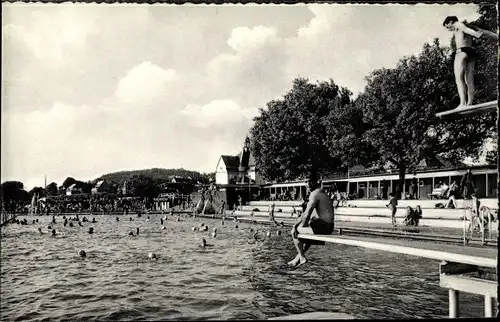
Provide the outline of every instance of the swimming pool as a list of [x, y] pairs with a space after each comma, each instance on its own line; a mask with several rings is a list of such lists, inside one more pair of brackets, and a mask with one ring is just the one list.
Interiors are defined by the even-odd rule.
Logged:
[[[144, 215], [140, 217], [119, 216], [120, 222], [115, 221], [116, 216], [95, 216], [97, 223], [85, 222], [83, 226], [63, 227], [63, 217], [56, 217], [55, 229], [62, 234], [52, 238], [47, 230], [51, 217], [37, 217], [40, 223], [32, 224], [33, 217], [27, 217], [29, 225], [10, 224], [2, 228], [1, 251], [1, 319], [7, 321], [19, 319], [27, 321], [96, 320], [144, 321], [176, 319], [190, 320], [201, 319], [260, 319], [291, 314], [319, 311], [342, 312], [362, 318], [439, 318], [448, 316], [448, 291], [439, 287], [438, 263], [420, 258], [341, 245], [313, 246], [308, 254], [309, 263], [296, 269], [287, 268], [284, 264], [296, 255], [288, 232], [290, 228], [281, 228], [282, 235], [278, 236], [275, 228], [251, 224], [228, 221], [222, 226], [220, 219], [182, 218], [178, 223], [169, 215], [163, 230], [159, 219], [165, 215]], [[482, 297], [465, 294], [460, 295], [461, 317], [483, 317]], [[192, 231], [192, 227], [202, 224], [208, 225], [209, 231]], [[154, 252], [158, 257], [157, 261], [148, 260], [148, 252]], [[87, 258], [79, 259], [78, 252], [83, 249], [87, 252]], [[212, 247], [202, 248], [200, 242], [203, 237]], [[128, 236], [137, 229], [141, 229], [139, 236]], [[213, 227], [217, 227], [217, 238], [211, 236]], [[88, 234], [88, 227], [94, 227], [94, 234]], [[257, 241], [253, 236], [250, 227], [257, 232]], [[40, 226], [43, 231], [43, 236], [37, 231]]]

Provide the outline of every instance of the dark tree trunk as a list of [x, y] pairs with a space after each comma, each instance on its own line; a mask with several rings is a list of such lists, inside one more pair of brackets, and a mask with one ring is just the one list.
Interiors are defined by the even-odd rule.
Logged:
[[396, 197], [399, 201], [401, 199], [404, 185], [405, 181], [406, 168], [405, 164], [400, 164], [399, 167], [399, 182], [397, 186], [396, 193]]

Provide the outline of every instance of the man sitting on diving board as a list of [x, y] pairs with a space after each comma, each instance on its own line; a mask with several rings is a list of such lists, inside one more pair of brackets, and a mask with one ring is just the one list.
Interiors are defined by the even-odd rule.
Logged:
[[486, 38], [498, 40], [498, 35], [492, 32], [478, 28], [459, 21], [456, 16], [448, 16], [443, 23], [444, 27], [453, 32], [456, 44], [456, 50], [454, 62], [454, 70], [455, 78], [460, 99], [460, 105], [456, 108], [462, 108], [473, 105], [474, 95], [475, 95], [474, 72], [474, 65], [477, 58], [477, 52], [473, 45], [472, 37], [479, 38]]
[[307, 260], [304, 254], [309, 248], [311, 244], [324, 245], [322, 241], [304, 240], [298, 239], [298, 234], [308, 234], [331, 235], [334, 229], [334, 215], [333, 202], [321, 187], [315, 174], [310, 174], [307, 183], [308, 192], [310, 192], [309, 199], [305, 210], [291, 230], [294, 244], [298, 252], [297, 256], [287, 264], [294, 266], [305, 264]]

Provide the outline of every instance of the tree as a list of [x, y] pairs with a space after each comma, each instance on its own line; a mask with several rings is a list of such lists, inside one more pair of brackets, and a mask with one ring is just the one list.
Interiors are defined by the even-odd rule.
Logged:
[[[351, 118], [358, 119], [363, 114], [363, 130], [355, 130], [351, 127], [348, 134], [352, 137], [354, 142], [343, 147], [335, 143], [330, 144], [340, 150], [338, 155], [344, 155], [344, 164], [359, 161], [365, 166], [382, 165], [389, 161], [399, 169], [399, 184], [396, 191], [399, 199], [403, 187], [406, 171], [413, 170], [423, 160], [438, 154], [451, 161], [461, 161], [464, 157], [479, 155], [485, 138], [494, 131], [493, 113], [471, 116], [466, 118], [460, 117], [441, 119], [434, 117], [439, 110], [454, 108], [458, 105], [458, 95], [456, 91], [449, 48], [442, 48], [436, 38], [432, 45], [425, 44], [419, 57], [414, 56], [402, 58], [395, 69], [382, 69], [374, 71], [367, 79], [368, 83], [364, 92], [355, 100], [355, 109], [349, 114]], [[359, 141], [359, 149], [353, 154], [353, 149]], [[333, 140], [339, 139], [339, 133]]]
[[260, 115], [254, 119], [255, 123], [251, 129], [251, 148], [255, 157], [256, 165], [267, 180], [276, 180], [280, 181], [293, 180], [311, 173], [323, 174], [330, 173], [336, 170], [340, 164], [339, 160], [331, 156], [328, 145], [328, 130], [327, 117], [331, 111], [350, 103], [350, 92], [346, 89], [340, 88], [333, 81], [311, 84], [307, 79], [299, 78], [294, 80], [292, 89], [280, 100], [275, 100], [267, 103], [268, 110], [260, 109]]
[[70, 186], [76, 183], [76, 180], [75, 179], [71, 177], [67, 177], [64, 181], [62, 185], [65, 188], [63, 189], [67, 189]]
[[130, 182], [130, 194], [137, 197], [146, 198], [151, 199], [156, 197], [159, 193], [159, 186], [155, 185], [154, 181], [151, 177], [140, 175], [135, 175], [131, 178]]
[[366, 131], [371, 130], [371, 125], [364, 120], [362, 104], [346, 104], [337, 109], [332, 110], [328, 118], [328, 122], [329, 126], [328, 131], [330, 153], [335, 157], [341, 160], [343, 166], [350, 167], [357, 165], [370, 163], [373, 160], [380, 160], [381, 157], [378, 151], [364, 135]]
[[46, 186], [46, 192], [47, 196], [56, 196], [58, 193], [57, 183], [53, 182]]
[[82, 193], [87, 193], [85, 194], [91, 193], [92, 187], [93, 189], [93, 185], [90, 181], [88, 182], [77, 181], [74, 183], [77, 183], [77, 186], [82, 188]]
[[44, 188], [40, 187], [35, 187], [29, 191], [28, 194], [30, 199], [35, 195], [37, 195], [40, 199], [40, 197], [44, 197], [46, 194], [46, 192]]
[[21, 203], [26, 203], [29, 199], [28, 193], [24, 190], [24, 186], [22, 182], [14, 181], [7, 181], [2, 184], [2, 201], [4, 206], [6, 210], [11, 211], [15, 210], [16, 204]]
[[[476, 97], [476, 102], [483, 102], [495, 100], [497, 99], [498, 91], [497, 70], [498, 72], [498, 43], [489, 39], [474, 39], [474, 47], [477, 48], [478, 54], [478, 58], [475, 69], [475, 80], [477, 92]], [[486, 30], [496, 32], [498, 27], [497, 14], [497, 7], [493, 4], [480, 4], [478, 10], [480, 17], [471, 24], [473, 25]]]
[[492, 140], [493, 149], [486, 152], [486, 160], [487, 164], [492, 165], [496, 165], [498, 161], [498, 137], [497, 137]]

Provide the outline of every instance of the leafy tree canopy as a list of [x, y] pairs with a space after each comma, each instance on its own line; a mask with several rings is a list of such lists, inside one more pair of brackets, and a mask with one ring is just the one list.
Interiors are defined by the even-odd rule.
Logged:
[[327, 143], [328, 137], [328, 130], [327, 117], [331, 112], [349, 104], [351, 94], [346, 88], [340, 88], [333, 81], [311, 84], [307, 79], [299, 78], [294, 80], [292, 89], [280, 100], [271, 101], [267, 104], [268, 110], [260, 109], [260, 115], [254, 119], [255, 123], [251, 129], [251, 148], [254, 154], [257, 167], [265, 179], [279, 181], [292, 180], [305, 176], [312, 171], [321, 174], [334, 172], [340, 164], [339, 159], [331, 156]]
[[58, 194], [58, 192], [57, 183], [53, 182], [46, 186], [46, 192], [48, 196], [54, 196]]

